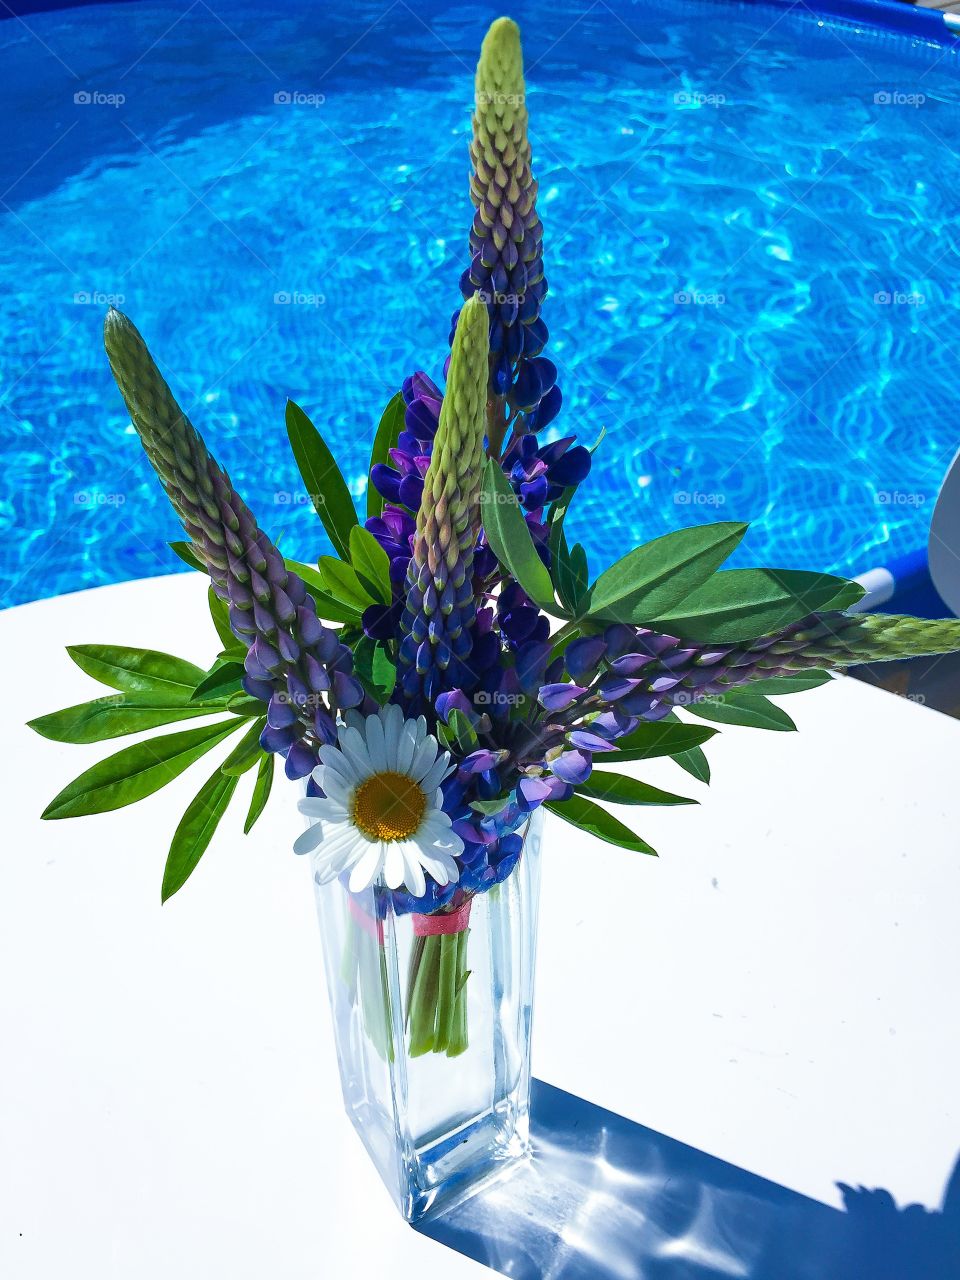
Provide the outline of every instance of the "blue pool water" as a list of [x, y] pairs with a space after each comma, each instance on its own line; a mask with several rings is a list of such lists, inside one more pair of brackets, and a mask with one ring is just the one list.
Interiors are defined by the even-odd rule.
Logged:
[[[370, 436], [382, 404], [414, 367], [440, 374], [469, 221], [466, 150], [475, 55], [493, 7], [369, 3], [337, 6], [201, 0], [190, 8], [149, 3], [78, 8], [0, 22], [0, 223], [0, 432], [0, 591], [5, 604], [176, 567], [164, 545], [178, 529], [129, 425], [100, 348], [100, 328], [107, 298], [134, 317], [179, 397], [265, 525], [299, 559], [327, 550], [284, 441], [283, 400], [290, 394], [315, 418], [360, 496]], [[524, 30], [532, 127], [551, 290], [544, 312], [567, 401], [559, 425], [590, 440], [607, 428], [594, 471], [568, 521], [600, 567], [638, 540], [716, 517], [754, 522], [738, 561], [858, 572], [922, 545], [939, 480], [956, 447], [960, 292], [960, 77], [956, 53], [870, 30], [834, 29], [776, 9], [669, 0], [656, 4], [535, 2], [512, 8]]]

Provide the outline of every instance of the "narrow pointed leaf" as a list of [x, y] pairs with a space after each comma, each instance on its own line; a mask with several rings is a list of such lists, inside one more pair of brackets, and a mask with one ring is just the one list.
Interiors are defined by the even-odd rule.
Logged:
[[180, 540], [168, 544], [177, 556], [191, 568], [203, 573], [207, 572], [205, 567], [198, 557], [190, 541]]
[[207, 848], [238, 784], [237, 776], [225, 776], [219, 769], [207, 781], [188, 806], [174, 834], [164, 871], [161, 896], [164, 903], [181, 888], [196, 867]]
[[318, 615], [323, 621], [359, 624], [363, 608], [346, 604], [329, 593], [318, 568], [288, 558], [285, 562], [287, 568], [292, 570], [300, 576], [316, 603]]
[[384, 705], [390, 698], [396, 682], [396, 666], [385, 651], [382, 644], [365, 635], [357, 641], [354, 651], [354, 672], [367, 691], [380, 705]]
[[568, 613], [555, 603], [553, 586], [549, 572], [537, 552], [517, 499], [498, 462], [489, 458], [486, 463], [481, 497], [483, 526], [489, 544], [503, 566], [508, 569], [524, 591], [544, 610], [558, 616], [568, 617]]
[[703, 642], [726, 643], [750, 640], [776, 631], [813, 613], [827, 609], [840, 610], [848, 608], [863, 596], [863, 587], [832, 575], [793, 570], [746, 569], [719, 571], [673, 608], [649, 621], [668, 633]]
[[164, 693], [187, 700], [205, 674], [202, 669], [180, 658], [158, 651], [96, 644], [67, 647], [67, 653], [83, 671], [102, 683], [125, 692], [138, 693]]
[[[389, 452], [396, 444], [404, 425], [405, 405], [401, 391], [397, 392], [387, 404], [383, 412], [374, 438], [368, 470], [368, 477], [374, 466], [379, 463], [389, 464]], [[385, 500], [368, 480], [366, 502], [368, 518], [381, 516]]]
[[161, 736], [128, 747], [100, 762], [82, 774], [59, 793], [41, 815], [45, 819], [59, 819], [115, 810], [140, 800], [162, 788], [241, 725], [242, 721], [231, 720]]
[[589, 833], [606, 842], [631, 850], [656, 856], [655, 850], [605, 809], [581, 796], [576, 794], [564, 801], [548, 801], [545, 806], [550, 812], [579, 829]]
[[701, 748], [695, 747], [687, 751], [678, 753], [673, 757], [677, 764], [695, 779], [709, 785], [711, 775], [709, 761]]
[[363, 582], [375, 595], [379, 602], [388, 605], [392, 602], [392, 585], [390, 577], [390, 558], [371, 533], [360, 525], [355, 525], [350, 533], [349, 547], [351, 565]]
[[248, 834], [262, 813], [270, 794], [274, 771], [274, 764], [275, 756], [266, 754], [260, 764], [247, 816], [244, 825], [244, 834]]
[[781, 676], [763, 678], [751, 681], [738, 692], [753, 694], [756, 693], [768, 696], [784, 696], [818, 687], [832, 681], [834, 677], [826, 670], [809, 670]]
[[208, 607], [218, 635], [225, 649], [245, 648], [232, 631], [229, 624], [229, 611], [226, 602], [220, 599], [211, 586], [208, 590]]
[[665, 722], [643, 723], [632, 733], [618, 740], [616, 751], [598, 753], [594, 758], [594, 767], [602, 768], [621, 763], [674, 755], [702, 745], [717, 732], [704, 726]]
[[87, 744], [125, 736], [184, 720], [223, 712], [222, 706], [162, 699], [156, 696], [115, 694], [73, 706], [30, 721], [28, 727], [50, 740], [76, 744]]
[[685, 805], [699, 803], [693, 799], [668, 792], [629, 776], [599, 770], [593, 772], [587, 781], [576, 786], [576, 794], [608, 803], [632, 805]]
[[259, 761], [265, 753], [260, 745], [260, 736], [266, 724], [266, 717], [262, 716], [253, 722], [247, 731], [235, 746], [221, 766], [221, 772], [226, 775], [239, 777]]
[[321, 578], [327, 593], [343, 604], [361, 612], [371, 605], [377, 603], [373, 596], [360, 580], [355, 569], [350, 564], [332, 557], [321, 557], [319, 563]]
[[190, 702], [223, 701], [241, 690], [244, 667], [242, 662], [232, 659], [222, 659], [217, 661], [208, 673], [199, 683], [191, 696]]
[[331, 452], [303, 410], [292, 401], [288, 401], [286, 411], [286, 427], [292, 450], [308, 494], [338, 555], [345, 559], [349, 558], [349, 540], [351, 528], [357, 524], [357, 517], [350, 492]]
[[687, 705], [687, 711], [704, 719], [724, 724], [778, 731], [796, 731], [796, 725], [787, 713], [760, 694], [741, 694], [736, 697], [726, 696], [709, 698]]
[[590, 616], [609, 621], [642, 625], [675, 606], [713, 574], [738, 545], [747, 529], [747, 524], [724, 522], [678, 530], [634, 549], [599, 577], [590, 594]]

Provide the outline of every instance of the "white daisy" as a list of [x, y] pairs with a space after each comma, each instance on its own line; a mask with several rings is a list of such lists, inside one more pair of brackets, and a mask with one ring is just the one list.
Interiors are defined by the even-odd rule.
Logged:
[[369, 887], [380, 874], [391, 890], [405, 886], [417, 898], [426, 891], [425, 870], [442, 886], [460, 879], [455, 856], [463, 851], [463, 842], [451, 827], [451, 819], [442, 810], [441, 782], [453, 769], [448, 752], [440, 752], [436, 738], [427, 733], [426, 719], [405, 720], [399, 706], [389, 705], [364, 720], [357, 716], [338, 732], [339, 747], [324, 745], [312, 776], [326, 797], [301, 799], [298, 808], [315, 822], [295, 841], [294, 850], [299, 855], [317, 850], [317, 880], [324, 884], [349, 869], [349, 889], [355, 893]]

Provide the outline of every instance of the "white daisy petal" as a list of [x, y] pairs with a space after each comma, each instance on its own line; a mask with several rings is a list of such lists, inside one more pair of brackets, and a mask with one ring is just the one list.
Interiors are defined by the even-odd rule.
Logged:
[[439, 884], [456, 883], [459, 878], [459, 873], [456, 863], [452, 857], [440, 851], [426, 851], [421, 849], [419, 856], [420, 863]]
[[405, 882], [408, 891], [416, 897], [420, 897], [425, 893], [426, 885], [418, 849], [415, 843], [407, 840], [400, 845], [406, 867]]
[[331, 822], [342, 820], [344, 813], [344, 806], [329, 798], [308, 797], [298, 800], [297, 807], [299, 812], [305, 816]]
[[402, 773], [409, 773], [416, 749], [415, 727], [411, 722], [407, 721], [402, 724], [399, 736], [395, 764], [396, 771]]
[[383, 722], [379, 714], [371, 714], [366, 721], [366, 743], [372, 767], [375, 772], [386, 771], [389, 767], [386, 750]]
[[324, 766], [335, 771], [347, 781], [353, 783], [359, 781], [359, 776], [351, 763], [339, 749], [331, 745], [323, 745], [319, 753]]
[[449, 764], [449, 754], [445, 751], [435, 762], [422, 779], [421, 786], [428, 794], [438, 787], [440, 783], [450, 771]]
[[404, 882], [406, 870], [402, 849], [399, 842], [390, 842], [387, 846], [384, 861], [384, 878], [388, 887], [392, 889], [398, 889]]
[[399, 706], [392, 704], [383, 710], [384, 731], [388, 765], [392, 768], [395, 761], [398, 740], [403, 721], [402, 711]]
[[381, 841], [370, 841], [366, 850], [355, 864], [351, 873], [349, 881], [349, 888], [351, 892], [356, 893], [369, 887], [380, 872], [383, 859], [383, 846]]
[[346, 727], [339, 733], [340, 749], [353, 767], [360, 779], [370, 776], [374, 771], [364, 737], [356, 728]]
[[294, 853], [300, 855], [312, 852], [321, 842], [323, 838], [323, 830], [322, 825], [318, 823], [310, 827], [299, 835], [294, 842], [293, 849]]
[[354, 785], [348, 783], [341, 777], [333, 771], [329, 771], [326, 777], [326, 796], [345, 810], [349, 811], [352, 796], [355, 789]]
[[[436, 759], [437, 746], [434, 738], [428, 736], [417, 746], [409, 772], [413, 779], [420, 782], [431, 769]], [[427, 792], [434, 789], [431, 787], [422, 788]]]

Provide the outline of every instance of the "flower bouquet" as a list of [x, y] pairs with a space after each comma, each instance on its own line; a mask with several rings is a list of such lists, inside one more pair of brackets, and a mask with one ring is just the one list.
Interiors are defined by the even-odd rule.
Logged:
[[716, 731], [709, 722], [768, 728], [793, 727], [769, 697], [815, 687], [849, 664], [960, 648], [960, 621], [853, 614], [861, 587], [826, 573], [721, 567], [747, 531], [739, 522], [704, 524], [659, 537], [595, 574], [581, 545], [568, 543], [564, 522], [596, 450], [554, 430], [562, 402], [542, 311], [547, 292], [517, 26], [500, 18], [484, 41], [476, 77], [470, 193], [475, 209], [442, 389], [422, 371], [409, 376], [387, 405], [373, 436], [364, 522], [326, 444], [299, 406], [288, 403], [286, 425], [293, 453], [334, 552], [309, 565], [287, 559], [262, 529], [177, 403], [132, 322], [114, 309], [105, 318], [106, 354], [135, 429], [190, 541], [171, 544], [179, 556], [210, 577], [209, 608], [222, 650], [208, 671], [165, 653], [100, 645], [68, 649], [75, 663], [118, 694], [34, 720], [35, 730], [60, 742], [94, 742], [195, 718], [204, 722], [126, 747], [82, 774], [55, 797], [42, 816], [51, 820], [113, 809], [149, 796], [230, 737], [237, 741], [193, 798], [174, 833], [163, 876], [162, 899], [178, 892], [197, 865], [245, 774], [255, 775], [243, 830], [254, 827], [267, 801], [278, 756], [309, 824], [293, 848], [311, 858], [347, 1108], [403, 1212], [411, 1219], [461, 1193], [526, 1150], [530, 1026], [539, 849], [543, 811], [600, 839], [646, 855], [654, 850], [608, 807], [688, 804], [620, 769], [665, 755], [699, 780], [710, 777], [702, 747]]

